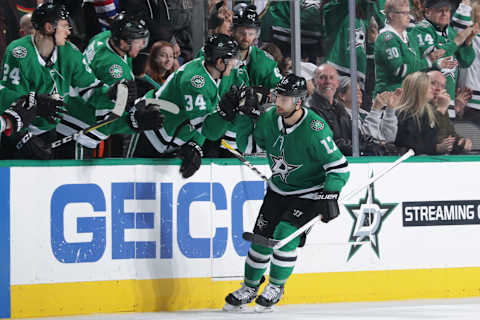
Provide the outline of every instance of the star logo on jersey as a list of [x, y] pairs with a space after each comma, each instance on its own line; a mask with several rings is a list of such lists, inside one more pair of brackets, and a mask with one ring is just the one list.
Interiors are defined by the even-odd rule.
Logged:
[[27, 49], [25, 47], [21, 46], [16, 46], [12, 51], [12, 55], [16, 58], [22, 58], [26, 57], [27, 53]]
[[192, 86], [199, 89], [200, 88], [204, 87], [205, 83], [205, 78], [203, 76], [199, 75], [196, 75], [192, 77], [191, 82]]
[[273, 162], [273, 166], [271, 167], [272, 173], [272, 178], [276, 176], [279, 176], [284, 183], [288, 183], [286, 181], [290, 173], [302, 167], [302, 165], [295, 165], [287, 163], [284, 156], [284, 150], [282, 150], [282, 153], [280, 157], [278, 157], [274, 155], [270, 155], [271, 158]]
[[312, 120], [310, 124], [310, 127], [315, 131], [319, 131], [323, 130], [324, 126], [324, 122], [323, 124], [320, 120]]
[[123, 75], [123, 70], [121, 66], [117, 64], [113, 64], [109, 69], [109, 72], [113, 78], [118, 79], [122, 77]]
[[367, 190], [364, 198], [360, 200], [358, 204], [344, 205], [347, 210], [354, 221], [349, 240], [350, 244], [350, 248], [347, 261], [351, 259], [356, 252], [365, 244], [370, 244], [370, 246], [379, 258], [379, 246], [378, 235], [381, 229], [383, 223], [398, 204], [396, 203], [381, 203], [375, 196], [375, 192], [374, 185], [371, 183]]

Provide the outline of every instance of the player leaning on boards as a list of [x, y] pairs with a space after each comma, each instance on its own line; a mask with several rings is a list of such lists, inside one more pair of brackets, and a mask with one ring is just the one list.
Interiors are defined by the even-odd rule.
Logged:
[[[64, 6], [52, 4], [47, 2], [36, 8], [32, 15], [32, 24], [35, 29], [35, 33], [14, 41], [7, 48], [3, 61], [3, 76], [0, 82], [0, 105], [4, 107], [9, 105], [18, 98], [32, 91], [36, 92], [38, 96], [42, 94], [58, 97], [68, 104], [70, 97], [80, 97], [84, 100], [94, 105], [114, 105], [113, 101], [108, 97], [109, 90], [115, 97], [116, 85], [111, 88], [101, 83], [96, 78], [84, 61], [83, 56], [67, 39], [70, 34], [70, 27], [67, 21], [69, 14]], [[20, 132], [2, 140], [1, 152], [6, 152], [6, 157], [36, 159], [51, 159], [53, 155], [49, 145], [56, 138], [55, 127], [59, 120], [57, 117], [43, 116], [39, 113], [33, 120], [31, 125]], [[2, 94], [4, 89], [15, 94]], [[50, 98], [50, 104], [64, 104], [60, 102], [53, 102]]]
[[[180, 170], [184, 178], [188, 178], [200, 168], [203, 152], [202, 147], [206, 139], [215, 140], [220, 138], [229, 123], [221, 118], [216, 112], [221, 97], [230, 91], [233, 85], [240, 87], [248, 85], [248, 79], [245, 73], [234, 68], [238, 59], [237, 43], [229, 36], [221, 34], [208, 36], [205, 46], [205, 56], [195, 59], [179, 68], [175, 73], [171, 74], [159, 90], [147, 92], [145, 98], [153, 98], [166, 100], [175, 104], [180, 108], [180, 114], [174, 115], [165, 113], [164, 127], [159, 130], [150, 130], [142, 133], [137, 143], [131, 143], [129, 153], [134, 150], [133, 155], [137, 157], [152, 157], [171, 156], [176, 153], [182, 162]], [[237, 89], [232, 89], [237, 93]]]
[[[132, 86], [134, 78], [132, 70], [132, 59], [148, 44], [149, 32], [144, 21], [122, 12], [113, 20], [110, 31], [105, 31], [93, 37], [85, 50], [84, 55], [86, 62], [96, 77], [105, 84], [112, 85], [121, 80], [126, 80]], [[82, 159], [91, 157], [94, 149], [101, 141], [116, 133], [132, 134], [138, 131], [155, 129], [160, 128], [163, 122], [163, 115], [154, 109], [152, 105], [139, 105], [135, 108], [130, 108], [136, 96], [134, 92], [130, 99], [127, 112], [119, 119], [108, 125], [78, 137], [76, 142], [71, 142], [62, 147], [62, 158], [69, 158]], [[62, 118], [56, 129], [61, 136], [68, 136], [75, 133], [80, 129], [84, 129], [103, 119], [110, 114], [112, 105], [94, 105], [87, 103], [79, 97], [72, 97], [67, 107], [67, 113]]]
[[[266, 151], [272, 173], [267, 192], [254, 227], [254, 233], [270, 238], [284, 239], [320, 213], [325, 223], [339, 216], [338, 196], [349, 177], [348, 162], [333, 141], [332, 132], [324, 120], [303, 105], [307, 90], [305, 79], [292, 74], [282, 78], [275, 91], [275, 106], [261, 116], [256, 123], [253, 133], [258, 144]], [[254, 244], [250, 247], [245, 264], [244, 285], [227, 296], [224, 311], [239, 311], [257, 297], [264, 273], [270, 262], [270, 273], [269, 282], [260, 296], [256, 299], [257, 311], [267, 311], [282, 298], [286, 281], [292, 273], [297, 257], [296, 249], [300, 243], [300, 236], [277, 250]], [[250, 134], [247, 132], [239, 132], [238, 134]]]

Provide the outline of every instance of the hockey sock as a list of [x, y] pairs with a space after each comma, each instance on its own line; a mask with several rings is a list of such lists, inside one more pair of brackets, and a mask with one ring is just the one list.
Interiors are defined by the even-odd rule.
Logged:
[[[281, 248], [273, 250], [273, 255], [271, 261], [269, 281], [273, 284], [279, 286], [283, 286], [293, 271], [297, 258], [296, 248], [298, 247], [300, 241], [300, 237], [297, 237]], [[274, 232], [274, 239], [280, 240], [285, 238], [297, 230], [297, 228], [287, 222], [281, 221], [277, 226]]]
[[261, 246], [252, 244], [250, 248], [246, 259], [245, 266], [245, 277], [244, 281], [247, 286], [252, 287], [257, 287], [260, 285], [261, 279], [267, 268], [270, 261], [270, 257], [273, 251], [271, 248]]

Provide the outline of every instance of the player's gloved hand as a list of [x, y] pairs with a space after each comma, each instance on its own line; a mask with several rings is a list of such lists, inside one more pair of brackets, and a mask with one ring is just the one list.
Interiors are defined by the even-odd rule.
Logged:
[[238, 108], [241, 114], [244, 114], [253, 119], [257, 120], [261, 114], [259, 102], [258, 100], [257, 93], [253, 87], [246, 87], [241, 89], [239, 93], [239, 101]]
[[[35, 98], [37, 102], [38, 108], [37, 115], [47, 120], [49, 123], [54, 124], [60, 119], [61, 113], [66, 111], [64, 107], [64, 103], [63, 99], [57, 99], [52, 96], [44, 94], [35, 94]], [[32, 93], [31, 91], [29, 95]]]
[[178, 156], [182, 161], [180, 169], [180, 172], [184, 178], [188, 178], [192, 176], [200, 167], [201, 163], [201, 158], [203, 157], [203, 153], [202, 149], [198, 144], [193, 141], [189, 141], [189, 142], [181, 146], [179, 151]]
[[263, 106], [268, 103], [271, 102], [271, 96], [270, 89], [267, 88], [262, 86], [256, 86], [252, 88], [255, 90], [257, 96], [257, 100], [258, 108], [259, 109], [262, 111], [264, 111], [262, 107]]
[[38, 107], [34, 92], [30, 92], [29, 94], [21, 97], [15, 102], [7, 109], [3, 113], [2, 117], [8, 120], [11, 124], [11, 128], [8, 135], [12, 133], [17, 133], [24, 128], [28, 127], [37, 114]]
[[226, 121], [233, 121], [238, 113], [239, 94], [239, 90], [237, 86], [233, 85], [230, 90], [230, 91], [225, 94], [221, 99], [217, 107], [218, 114]]
[[319, 200], [316, 201], [318, 205], [316, 209], [320, 215], [322, 215], [321, 222], [327, 223], [332, 220], [336, 218], [340, 214], [338, 203], [339, 192], [333, 192], [325, 190], [319, 193]]
[[119, 84], [122, 84], [126, 86], [128, 91], [126, 106], [125, 110], [127, 110], [134, 105], [135, 101], [137, 98], [137, 88], [134, 80], [130, 80], [122, 79], [115, 83], [111, 86], [107, 93], [108, 96], [111, 100], [116, 101], [117, 97], [117, 89]]
[[145, 100], [139, 100], [128, 112], [128, 116], [127, 121], [130, 127], [136, 131], [153, 130], [161, 128], [163, 124], [165, 117], [161, 112], [159, 107], [154, 104], [146, 104]]

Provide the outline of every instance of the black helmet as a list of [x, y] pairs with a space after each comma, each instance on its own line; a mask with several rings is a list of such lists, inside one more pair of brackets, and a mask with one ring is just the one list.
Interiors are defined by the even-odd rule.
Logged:
[[248, 27], [255, 28], [259, 27], [258, 15], [256, 11], [256, 5], [250, 5], [244, 6], [246, 5], [239, 4], [234, 8], [234, 12], [233, 21], [234, 28], [244, 26]]
[[204, 47], [205, 55], [205, 60], [207, 63], [215, 65], [218, 58], [227, 59], [236, 57], [238, 54], [238, 45], [236, 41], [232, 37], [222, 34], [213, 34], [208, 37]]
[[121, 12], [114, 20], [111, 25], [112, 40], [117, 44], [119, 44], [120, 40], [123, 40], [130, 44], [132, 40], [139, 39], [148, 38], [150, 34], [148, 29], [144, 20], [135, 17], [127, 14], [125, 12]]
[[46, 22], [50, 22], [55, 28], [58, 20], [68, 20], [69, 16], [69, 12], [64, 5], [58, 5], [51, 3], [46, 2], [34, 10], [32, 14], [31, 20], [33, 27], [37, 30], [41, 30]]
[[278, 94], [285, 96], [298, 97], [302, 97], [306, 96], [307, 92], [306, 80], [302, 77], [297, 76], [294, 74], [288, 74], [287, 76], [283, 77], [276, 87], [275, 92]]

